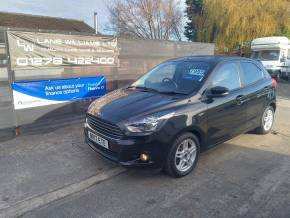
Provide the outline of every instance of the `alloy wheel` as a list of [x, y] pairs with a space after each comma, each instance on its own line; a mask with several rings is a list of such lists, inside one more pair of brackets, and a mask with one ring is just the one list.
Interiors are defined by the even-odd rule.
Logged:
[[265, 131], [269, 131], [271, 128], [273, 124], [274, 115], [272, 110], [268, 108], [265, 112], [263, 118], [263, 123], [264, 129]]
[[175, 156], [175, 165], [178, 170], [182, 172], [184, 172], [190, 169], [193, 165], [197, 156], [197, 146], [193, 139], [186, 139], [180, 143], [176, 151]]

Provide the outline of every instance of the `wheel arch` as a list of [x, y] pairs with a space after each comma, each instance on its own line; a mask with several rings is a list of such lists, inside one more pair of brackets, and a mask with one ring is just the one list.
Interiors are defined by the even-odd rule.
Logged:
[[205, 147], [205, 134], [203, 130], [196, 126], [189, 126], [187, 127], [186, 127], [180, 131], [175, 135], [175, 139], [176, 138], [181, 135], [185, 133], [191, 133], [195, 135], [199, 141], [200, 146], [201, 150]]
[[276, 106], [277, 108], [276, 103], [277, 102], [272, 102], [268, 105], [270, 106], [274, 109], [274, 113], [276, 110]]

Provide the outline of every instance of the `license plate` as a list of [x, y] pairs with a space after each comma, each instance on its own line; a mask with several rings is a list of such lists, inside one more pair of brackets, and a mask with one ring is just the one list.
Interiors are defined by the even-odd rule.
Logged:
[[88, 133], [88, 137], [94, 142], [103, 147], [107, 149], [109, 148], [108, 143], [109, 142], [105, 139], [104, 139], [101, 137], [89, 131]]

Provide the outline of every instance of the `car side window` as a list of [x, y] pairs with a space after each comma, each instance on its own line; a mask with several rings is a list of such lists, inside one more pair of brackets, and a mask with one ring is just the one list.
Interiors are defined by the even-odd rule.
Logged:
[[265, 76], [263, 70], [258, 67], [254, 64], [249, 62], [241, 62], [241, 67], [243, 71], [243, 76], [245, 84], [245, 85], [249, 85], [254, 83], [264, 78]]
[[225, 63], [227, 64], [223, 64], [215, 73], [214, 77], [212, 78], [211, 87], [214, 87], [219, 86], [228, 88], [230, 91], [233, 90], [237, 89], [241, 87], [241, 82], [237, 65], [234, 63]]

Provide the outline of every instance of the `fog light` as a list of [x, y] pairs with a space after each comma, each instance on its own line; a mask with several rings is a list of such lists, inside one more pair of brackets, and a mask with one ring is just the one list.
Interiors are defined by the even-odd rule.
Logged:
[[144, 162], [149, 160], [149, 155], [142, 153], [140, 156], [140, 160], [143, 161], [144, 161]]

